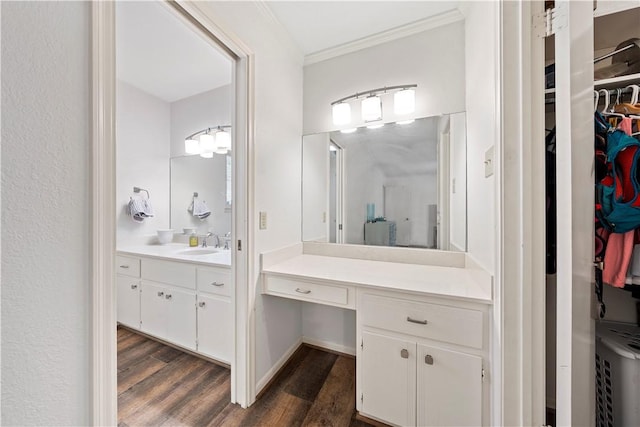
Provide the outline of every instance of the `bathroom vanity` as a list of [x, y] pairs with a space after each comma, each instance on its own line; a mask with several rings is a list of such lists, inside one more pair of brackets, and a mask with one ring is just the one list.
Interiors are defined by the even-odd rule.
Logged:
[[118, 249], [116, 260], [117, 310], [118, 323], [180, 347], [226, 364], [231, 364], [233, 336], [232, 286], [230, 264], [230, 251], [220, 249], [190, 248], [183, 244], [139, 245]]
[[262, 255], [262, 294], [345, 308], [356, 312], [356, 408], [362, 415], [395, 425], [441, 426], [446, 425], [489, 425], [489, 315], [492, 302], [492, 277], [473, 263], [468, 254], [437, 251], [409, 250], [315, 243], [305, 243]]

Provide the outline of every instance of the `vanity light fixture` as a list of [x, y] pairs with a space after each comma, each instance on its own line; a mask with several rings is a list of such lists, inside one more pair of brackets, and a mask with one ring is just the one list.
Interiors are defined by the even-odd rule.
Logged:
[[397, 121], [396, 124], [400, 125], [404, 125], [413, 123], [415, 120], [413, 119], [409, 119], [411, 120]]
[[336, 125], [344, 125], [350, 123], [351, 119], [351, 108], [348, 102], [352, 100], [361, 99], [361, 111], [363, 121], [367, 123], [381, 120], [383, 115], [382, 110], [382, 99], [380, 95], [395, 92], [394, 97], [394, 113], [397, 115], [403, 115], [412, 113], [415, 109], [415, 92], [416, 84], [401, 85], [379, 88], [356, 93], [352, 95], [342, 98], [331, 103], [333, 122]]
[[185, 138], [185, 154], [192, 155], [198, 154], [202, 157], [207, 158], [212, 158], [214, 153], [219, 154], [226, 154], [231, 148], [231, 134], [226, 129], [230, 129], [231, 125], [218, 125], [220, 126], [210, 127], [194, 133]]
[[342, 133], [347, 134], [355, 132], [359, 129], [357, 128], [348, 128], [350, 129], [345, 129], [339, 131]]
[[368, 125], [367, 128], [370, 129], [378, 129], [384, 127], [384, 123], [380, 123], [378, 124]]

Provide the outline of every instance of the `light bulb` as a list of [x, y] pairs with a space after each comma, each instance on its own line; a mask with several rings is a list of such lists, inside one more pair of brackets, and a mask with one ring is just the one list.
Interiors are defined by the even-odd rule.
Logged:
[[197, 140], [193, 139], [185, 139], [185, 153], [188, 154], [199, 154], [200, 152], [199, 143]]
[[333, 123], [336, 125], [341, 125], [348, 124], [351, 120], [351, 112], [350, 105], [346, 103], [333, 104], [332, 109]]
[[215, 152], [215, 154], [227, 154], [229, 150], [225, 148], [218, 147]]
[[213, 135], [208, 134], [204, 134], [199, 137], [200, 144], [200, 151], [203, 153], [212, 153], [214, 152], [216, 148]]
[[367, 126], [368, 129], [378, 129], [383, 127], [384, 125], [384, 123], [379, 123], [381, 124], [376, 124]]
[[215, 136], [216, 148], [218, 149], [222, 149], [227, 150], [231, 148], [231, 137], [230, 133], [223, 130], [219, 130], [221, 131], [216, 132]]
[[213, 156], [214, 152], [203, 152], [199, 155], [203, 158], [213, 158]]
[[415, 121], [414, 119], [410, 119], [410, 120], [399, 121], [395, 122], [399, 125], [404, 125], [413, 123]]
[[371, 96], [362, 100], [362, 119], [366, 122], [376, 121], [382, 119], [382, 112], [381, 101], [380, 97], [376, 96]]
[[403, 115], [413, 113], [415, 110], [415, 90], [411, 89], [404, 89], [399, 91], [394, 94], [394, 111], [396, 115]]
[[358, 128], [348, 128], [350, 129], [344, 129], [339, 131], [342, 133], [347, 134], [352, 133], [356, 131], [357, 131]]

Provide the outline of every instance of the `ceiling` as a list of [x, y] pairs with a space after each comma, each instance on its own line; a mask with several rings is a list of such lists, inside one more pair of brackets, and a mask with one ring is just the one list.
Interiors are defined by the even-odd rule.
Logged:
[[369, 162], [378, 170], [388, 177], [410, 176], [431, 173], [435, 173], [437, 168], [437, 131], [440, 117], [429, 117], [427, 118], [419, 119], [410, 124], [401, 125], [394, 123], [387, 124], [381, 128], [375, 129], [359, 128], [356, 132], [347, 134], [337, 131], [331, 133], [331, 140], [346, 149], [357, 144], [364, 148], [369, 158]]
[[116, 3], [116, 72], [117, 78], [167, 102], [172, 102], [231, 83], [232, 61], [203, 37], [178, 20], [164, 5], [158, 2], [120, 2]]
[[[161, 2], [141, 1], [117, 1], [116, 6], [116, 72], [117, 78], [167, 102], [172, 102], [231, 83], [232, 77], [232, 61], [209, 41], [180, 21]], [[459, 5], [456, 1], [264, 1], [270, 10], [291, 36], [303, 53], [307, 55], [335, 47], [455, 9]]]
[[307, 55], [338, 46], [452, 10], [457, 8], [458, 1], [265, 1], [277, 19], [285, 28], [305, 55]]

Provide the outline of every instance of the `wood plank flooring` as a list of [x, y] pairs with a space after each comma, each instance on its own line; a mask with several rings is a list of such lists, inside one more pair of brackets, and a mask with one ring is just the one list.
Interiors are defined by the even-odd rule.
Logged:
[[372, 425], [355, 418], [355, 359], [330, 353], [306, 346], [301, 346], [255, 404], [246, 409], [230, 404], [230, 373], [228, 369], [164, 345], [124, 328], [118, 328], [118, 419], [120, 427], [133, 426], [302, 426], [368, 427]]

